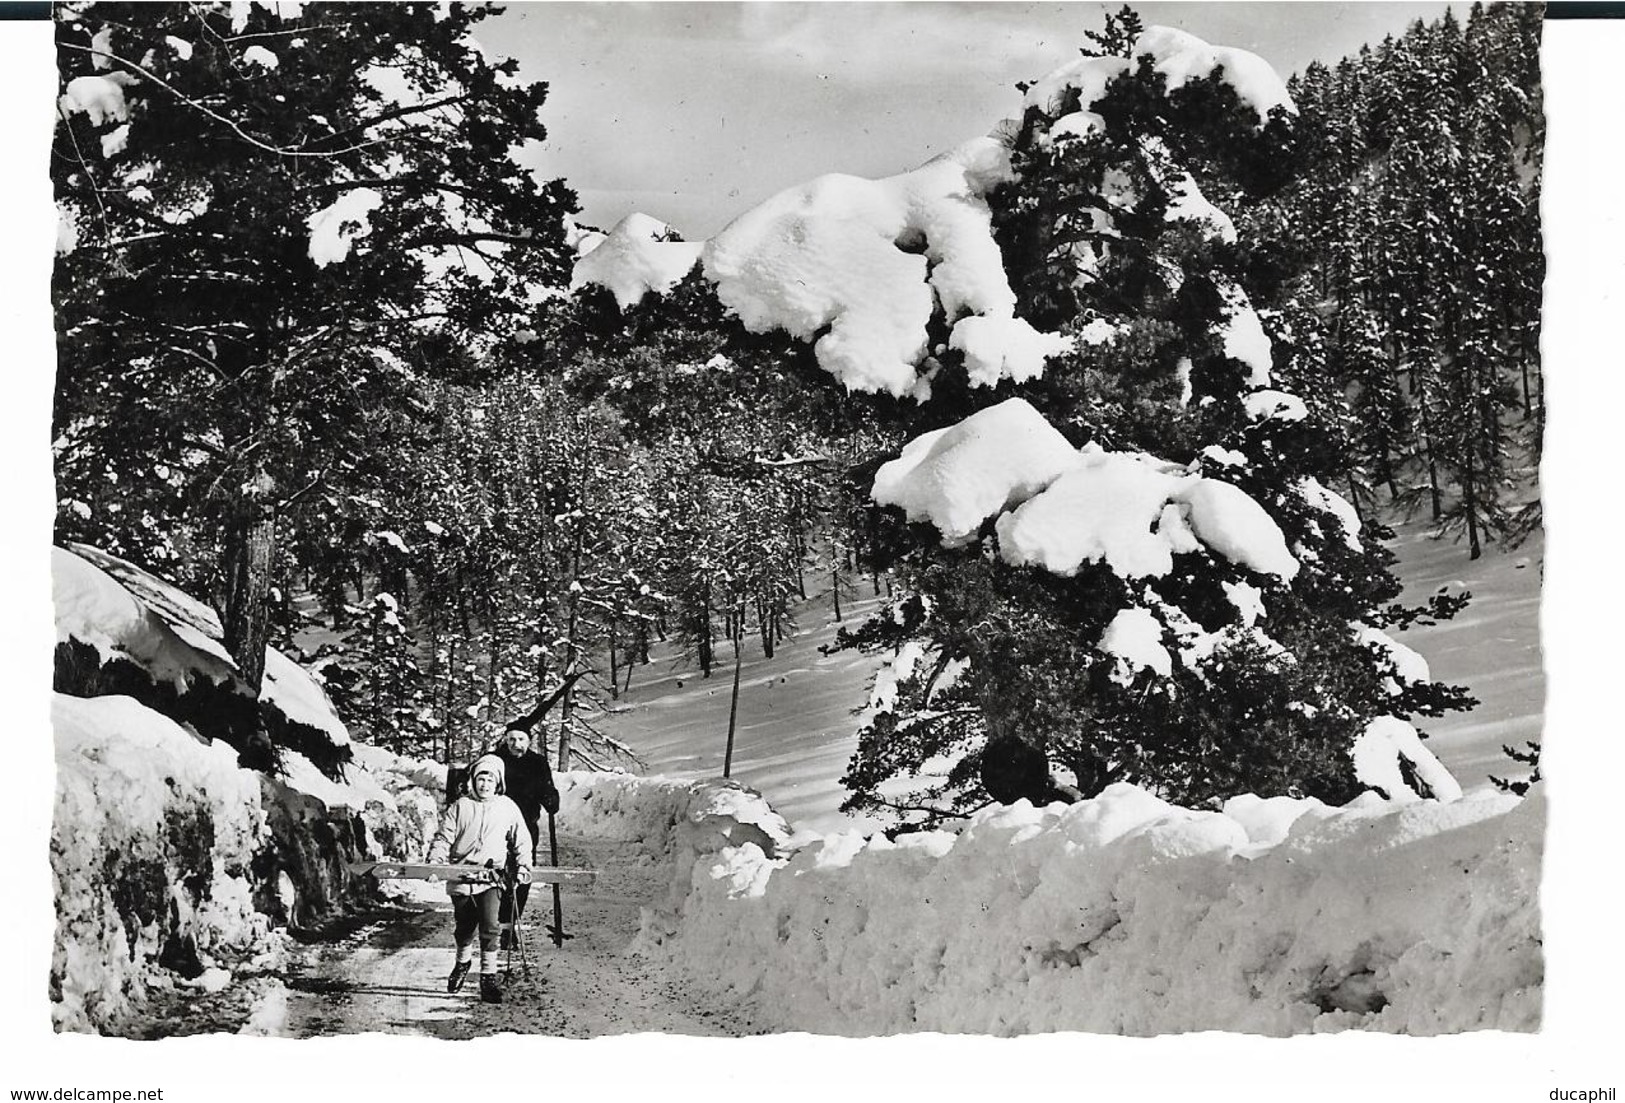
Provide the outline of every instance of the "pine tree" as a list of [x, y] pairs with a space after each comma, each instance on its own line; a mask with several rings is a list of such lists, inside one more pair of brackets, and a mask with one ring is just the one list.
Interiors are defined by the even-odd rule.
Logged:
[[[1392, 660], [1371, 635], [1399, 590], [1384, 552], [1326, 485], [1350, 466], [1346, 419], [1313, 310], [1284, 311], [1266, 319], [1273, 354], [1264, 362], [1234, 334], [1253, 309], [1293, 284], [1291, 252], [1253, 249], [1197, 200], [1219, 196], [1237, 206], [1272, 194], [1304, 153], [1294, 125], [1279, 108], [1264, 119], [1217, 73], [1171, 89], [1148, 57], [1135, 60], [1092, 104], [1071, 93], [1050, 104], [1031, 104], [1010, 142], [1017, 181], [992, 196], [994, 219], [1020, 314], [1042, 328], [1109, 334], [1078, 342], [1031, 384], [984, 389], [964, 386], [949, 352], [910, 431], [944, 426], [1019, 393], [1071, 442], [1157, 457], [1244, 491], [1278, 524], [1301, 569], [1289, 583], [1212, 554], [1177, 555], [1168, 574], [1134, 579], [1087, 558], [1069, 577], [1004, 562], [988, 529], [967, 545], [944, 547], [935, 531], [888, 513], [878, 546], [902, 593], [845, 643], [888, 653], [895, 700], [876, 706], [847, 775], [850, 809], [891, 810], [905, 828], [964, 813], [992, 801], [1078, 799], [1120, 780], [1144, 785], [1173, 800], [1200, 805], [1243, 791], [1304, 794], [1342, 802], [1359, 790], [1347, 752], [1371, 718], [1431, 714], [1468, 703], [1459, 689], [1396, 679]], [[1107, 630], [1124, 614], [1145, 618], [1174, 659], [1167, 670], [1125, 667], [1101, 646]], [[1099, 116], [1099, 126], [1052, 136], [1052, 124], [1084, 110]], [[1270, 415], [1281, 386], [1302, 397], [1302, 414]]]
[[198, 564], [185, 581], [217, 596], [231, 653], [251, 685], [258, 685], [281, 546], [310, 546], [302, 530], [332, 521], [334, 504], [379, 485], [380, 471], [399, 468], [401, 427], [419, 416], [421, 378], [456, 364], [448, 349], [510, 330], [528, 313], [525, 286], [562, 282], [563, 222], [574, 198], [560, 183], [539, 185], [508, 151], [546, 136], [538, 118], [546, 86], [510, 83], [513, 65], [487, 63], [468, 33], [489, 12], [453, 6], [311, 4], [284, 20], [273, 5], [100, 4], [60, 8], [57, 33], [64, 96], [53, 156], [53, 180], [71, 232], [53, 282], [62, 354], [54, 415], [63, 503], [58, 533], [126, 551], [149, 565]]
[[1334, 86], [1305, 76], [1297, 85], [1305, 96], [1303, 123], [1318, 132], [1302, 144], [1312, 167], [1301, 182], [1276, 200], [1277, 217], [1255, 223], [1278, 238], [1311, 244], [1307, 260], [1315, 285], [1295, 292], [1320, 297], [1332, 372], [1348, 392], [1359, 426], [1353, 442], [1361, 463], [1407, 509], [1425, 505], [1441, 532], [1459, 530], [1476, 558], [1486, 540], [1538, 524], [1538, 503], [1511, 520], [1507, 494], [1520, 480], [1518, 431], [1512, 422], [1514, 402], [1522, 409], [1528, 448], [1538, 454], [1541, 425], [1538, 356], [1539, 289], [1542, 267], [1538, 222], [1540, 109], [1537, 49], [1540, 23], [1519, 5], [1474, 6], [1464, 27], [1452, 13], [1339, 64]]

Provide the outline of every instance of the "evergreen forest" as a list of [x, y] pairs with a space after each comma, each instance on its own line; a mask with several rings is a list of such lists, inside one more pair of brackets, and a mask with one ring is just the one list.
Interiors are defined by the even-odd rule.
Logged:
[[[1110, 324], [1111, 341], [1077, 341], [1035, 380], [976, 386], [939, 318], [931, 402], [845, 391], [797, 335], [747, 329], [697, 268], [665, 294], [624, 305], [602, 286], [568, 289], [580, 228], [568, 180], [537, 180], [506, 153], [547, 136], [548, 90], [472, 44], [484, 8], [310, 3], [296, 20], [184, 3], [100, 3], [57, 13], [62, 84], [101, 91], [62, 109], [51, 169], [64, 226], [53, 283], [59, 358], [53, 425], [59, 543], [90, 543], [210, 598], [243, 675], [257, 687], [269, 644], [310, 666], [356, 737], [404, 754], [463, 762], [509, 720], [535, 713], [560, 768], [638, 768], [638, 756], [600, 723], [659, 650], [686, 656], [700, 678], [728, 679], [744, 649], [772, 656], [806, 603], [882, 597], [881, 612], [841, 633], [841, 646], [895, 654], [915, 640], [927, 656], [865, 728], [846, 778], [850, 805], [914, 827], [1014, 799], [1081, 799], [1126, 779], [1192, 805], [1252, 790], [1345, 801], [1360, 791], [1344, 750], [1375, 715], [1427, 718], [1473, 704], [1461, 687], [1397, 679], [1393, 660], [1347, 625], [1381, 629], [1454, 612], [1459, 598], [1401, 608], [1384, 525], [1422, 518], [1471, 559], [1520, 541], [1540, 524], [1537, 471], [1545, 414], [1539, 344], [1543, 265], [1539, 215], [1543, 139], [1538, 4], [1478, 4], [1289, 78], [1295, 109], [1260, 118], [1216, 73], [1174, 88], [1133, 52], [1142, 21], [1129, 7], [1077, 33], [1080, 53], [1129, 62], [1095, 103], [1033, 107], [998, 129], [1018, 175], [987, 200], [1020, 318], [1062, 335]], [[910, 440], [1015, 397], [1028, 401], [1077, 448], [1089, 443], [1225, 472], [1308, 555], [1291, 585], [1266, 583], [1236, 564], [1197, 555], [1154, 585], [1129, 586], [1096, 564], [1067, 579], [954, 546], [869, 497], [876, 471]], [[1237, 617], [1224, 597], [1247, 585], [1267, 594], [1272, 632], [1292, 661], [1239, 637], [1192, 669], [1122, 675], [1092, 647], [1123, 606], [1181, 610], [1215, 631]], [[1273, 383], [1304, 402], [1301, 421], [1248, 417], [1245, 364], [1213, 334], [1240, 288], [1273, 338]], [[1208, 235], [1165, 217], [1186, 171], [1236, 232]], [[1353, 505], [1363, 544], [1302, 503], [1310, 483]], [[1050, 139], [1060, 115], [1087, 107], [1104, 123], [1085, 138]], [[309, 246], [321, 216], [334, 219], [343, 255], [320, 256]], [[896, 780], [931, 777], [902, 799]]]

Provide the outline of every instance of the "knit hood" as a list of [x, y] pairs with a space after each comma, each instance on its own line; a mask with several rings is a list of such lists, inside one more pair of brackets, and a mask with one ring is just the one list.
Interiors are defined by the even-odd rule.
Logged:
[[472, 794], [472, 784], [474, 777], [483, 772], [493, 773], [497, 782], [496, 791], [499, 795], [505, 792], [505, 768], [504, 761], [495, 754], [484, 754], [472, 764], [469, 772], [470, 794]]

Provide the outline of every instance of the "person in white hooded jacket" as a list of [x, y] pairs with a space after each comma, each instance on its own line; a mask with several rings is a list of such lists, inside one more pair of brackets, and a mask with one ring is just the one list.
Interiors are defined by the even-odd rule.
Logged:
[[[447, 807], [428, 852], [428, 863], [475, 863], [513, 872], [517, 884], [528, 884], [534, 843], [519, 808], [504, 793], [504, 762], [497, 755], [486, 754], [471, 766], [469, 790]], [[501, 1002], [502, 996], [496, 975], [500, 932], [499, 914], [502, 891], [498, 884], [476, 881], [451, 880], [446, 884], [453, 902], [456, 961], [446, 984], [449, 992], [458, 992], [471, 967], [477, 931], [480, 954], [480, 996], [486, 1002]]]

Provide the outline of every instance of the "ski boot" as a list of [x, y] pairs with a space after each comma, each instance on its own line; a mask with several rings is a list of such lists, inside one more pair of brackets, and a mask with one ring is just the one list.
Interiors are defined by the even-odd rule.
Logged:
[[455, 993], [459, 991], [471, 967], [472, 961], [454, 963], [453, 969], [447, 979], [447, 993]]
[[500, 983], [495, 973], [481, 973], [480, 978], [480, 997], [483, 1002], [492, 1003], [502, 1003], [503, 995]]

